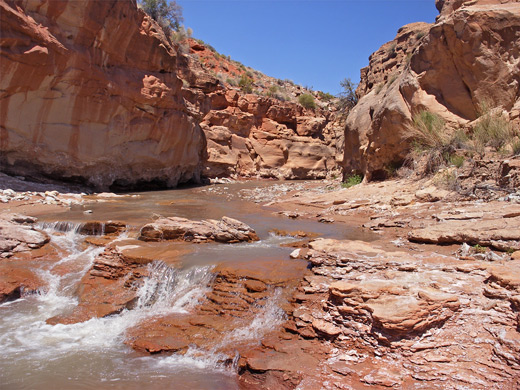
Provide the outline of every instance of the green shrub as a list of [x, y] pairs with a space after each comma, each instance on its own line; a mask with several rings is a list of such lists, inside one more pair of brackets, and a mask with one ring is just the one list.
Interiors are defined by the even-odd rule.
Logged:
[[318, 93], [320, 100], [328, 102], [334, 98], [334, 95], [320, 91], [318, 91]]
[[396, 54], [396, 46], [397, 46], [396, 42], [393, 42], [390, 46], [388, 50], [389, 55], [392, 56]]
[[446, 133], [444, 120], [438, 115], [428, 111], [422, 110], [413, 117], [412, 135], [416, 143], [424, 148], [425, 150], [435, 148], [443, 148], [448, 142], [449, 138]]
[[308, 109], [315, 109], [316, 107], [315, 101], [313, 96], [309, 94], [303, 94], [299, 96], [298, 101], [302, 106]]
[[487, 252], [487, 248], [482, 246], [478, 244], [477, 243], [474, 247], [475, 252], [478, 253], [485, 253]]
[[340, 185], [344, 188], [348, 188], [352, 187], [361, 183], [363, 179], [361, 175], [355, 174], [347, 178], [347, 180]]
[[490, 146], [497, 151], [501, 149], [506, 145], [512, 142], [515, 135], [512, 127], [509, 121], [499, 112], [487, 112], [482, 116], [473, 129], [473, 135], [477, 148], [483, 149], [486, 146]]
[[418, 40], [422, 38], [425, 34], [425, 32], [419, 31], [421, 32], [417, 32], [415, 35], [415, 38]]
[[139, 0], [138, 5], [165, 30], [166, 36], [170, 35], [171, 29], [178, 31], [183, 21], [182, 11], [182, 7], [172, 0]]
[[464, 156], [455, 155], [454, 153], [454, 155], [450, 155], [449, 160], [449, 162], [453, 165], [458, 168], [462, 167], [464, 163]]
[[465, 134], [461, 131], [457, 131], [451, 134], [446, 127], [444, 120], [438, 115], [428, 111], [424, 110], [414, 115], [412, 125], [408, 128], [409, 136], [412, 140], [413, 152], [411, 155], [412, 160], [420, 159], [426, 154], [425, 163], [422, 174], [428, 174], [436, 172], [440, 167], [450, 163], [450, 158], [454, 153], [456, 149], [465, 143]]
[[249, 77], [246, 75], [242, 75], [238, 83], [239, 86], [243, 92], [248, 93], [252, 93], [253, 89], [252, 87], [253, 85], [253, 80]]
[[353, 82], [350, 78], [345, 78], [339, 83], [342, 88], [342, 92], [338, 93], [338, 109], [346, 113], [351, 109], [357, 104], [358, 100], [357, 96], [355, 92], [357, 84]]
[[460, 185], [459, 179], [454, 169], [447, 169], [438, 172], [433, 178], [433, 182], [436, 186], [452, 191], [456, 191], [459, 189]]
[[235, 79], [231, 78], [228, 77], [226, 80], [226, 82], [232, 86], [236, 86], [235, 87], [238, 85]]

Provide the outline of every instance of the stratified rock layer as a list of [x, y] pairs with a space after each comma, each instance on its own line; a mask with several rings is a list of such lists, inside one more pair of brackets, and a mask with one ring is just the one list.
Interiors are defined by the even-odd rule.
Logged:
[[98, 188], [106, 188], [112, 185], [123, 187], [151, 182], [170, 187], [180, 182], [199, 179], [205, 146], [204, 136], [195, 120], [187, 114], [181, 92], [182, 82], [177, 76], [177, 54], [167, 41], [161, 29], [143, 12], [138, 10], [134, 1], [46, 1], [30, 0], [15, 2], [1, 0], [0, 5], [1, 44], [0, 91], [0, 145], [2, 170], [23, 175], [46, 175], [67, 180], [85, 182]]
[[369, 68], [362, 71], [362, 78], [358, 92], [362, 97], [347, 119], [345, 138], [345, 167], [347, 176], [352, 171], [365, 174], [369, 180], [385, 178], [391, 167], [403, 162], [409, 150], [410, 133], [407, 129], [411, 124], [413, 115], [422, 110], [433, 112], [455, 127], [467, 124], [477, 118], [480, 106], [483, 102], [492, 107], [502, 107], [509, 115], [510, 119], [516, 121], [520, 113], [519, 52], [520, 42], [520, 3], [500, 1], [445, 2], [439, 1], [437, 7], [443, 11], [436, 23], [428, 30], [424, 24], [411, 24], [400, 30], [395, 40], [385, 45], [371, 57]]
[[337, 151], [343, 137], [337, 134], [333, 115], [321, 110], [308, 110], [296, 103], [284, 102], [271, 98], [249, 94], [241, 95], [235, 90], [217, 92], [211, 95], [211, 109], [203, 118], [201, 124], [208, 141], [208, 159], [204, 173], [210, 177], [234, 175], [272, 177], [283, 179], [324, 178], [328, 173], [337, 169]]

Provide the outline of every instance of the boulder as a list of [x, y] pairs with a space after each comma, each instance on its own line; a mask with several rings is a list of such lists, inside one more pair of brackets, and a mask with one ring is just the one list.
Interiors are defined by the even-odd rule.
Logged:
[[44, 232], [36, 230], [34, 226], [35, 218], [14, 214], [5, 214], [0, 217], [0, 258], [4, 258], [12, 256], [16, 252], [30, 251], [41, 247], [50, 241], [49, 236]]
[[153, 222], [142, 227], [139, 234], [139, 239], [145, 241], [178, 240], [197, 242], [206, 242], [211, 241], [233, 243], [244, 241], [257, 241], [258, 237], [253, 229], [247, 225], [234, 219], [225, 216], [220, 220], [210, 220], [194, 221], [178, 217], [160, 218]]

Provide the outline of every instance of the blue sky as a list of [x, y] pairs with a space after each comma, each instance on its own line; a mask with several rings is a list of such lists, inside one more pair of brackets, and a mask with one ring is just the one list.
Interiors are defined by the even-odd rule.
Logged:
[[212, 45], [216, 50], [272, 77], [292, 80], [299, 84], [335, 94], [340, 92], [339, 81], [349, 76], [354, 82], [359, 82], [359, 70], [368, 64], [368, 57], [384, 43], [394, 38], [399, 27], [415, 21], [434, 22], [437, 12], [433, 0], [176, 0], [182, 6], [186, 26], [194, 29], [194, 37], [199, 38]]

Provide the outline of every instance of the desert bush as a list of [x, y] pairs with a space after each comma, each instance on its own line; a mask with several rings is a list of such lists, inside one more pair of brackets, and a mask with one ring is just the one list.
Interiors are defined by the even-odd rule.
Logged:
[[318, 95], [320, 99], [321, 100], [327, 102], [333, 99], [334, 97], [334, 95], [322, 91], [318, 91]]
[[437, 114], [424, 110], [422, 110], [413, 116], [413, 126], [409, 129], [414, 142], [425, 150], [436, 148], [443, 148], [450, 141], [445, 129], [445, 121]]
[[362, 176], [357, 174], [354, 174], [350, 176], [340, 185], [344, 188], [349, 188], [359, 184], [362, 182], [363, 178]]
[[179, 26], [177, 30], [175, 31], [171, 31], [170, 38], [172, 42], [176, 43], [180, 43], [185, 42], [188, 38], [188, 34], [184, 26]]
[[397, 46], [396, 42], [393, 42], [390, 46], [388, 50], [388, 54], [391, 56], [395, 55], [396, 53], [396, 46]]
[[169, 36], [172, 29], [178, 31], [181, 25], [184, 20], [182, 14], [182, 7], [172, 0], [169, 1], [165, 0], [139, 0], [138, 5], [165, 30], [166, 35]]
[[253, 80], [249, 77], [246, 75], [242, 75], [238, 83], [239, 86], [243, 92], [248, 93], [252, 93], [253, 89]]
[[486, 110], [486, 111], [477, 122], [473, 130], [473, 136], [476, 148], [482, 151], [487, 145], [498, 151], [500, 150], [505, 146], [513, 142], [515, 135], [512, 125], [506, 117], [500, 112], [495, 110], [495, 111]]
[[304, 107], [310, 109], [314, 109], [316, 108], [316, 104], [315, 103], [314, 98], [312, 95], [305, 93], [301, 95], [300, 95], [298, 99], [298, 102]]
[[355, 92], [357, 84], [353, 82], [350, 78], [344, 78], [340, 83], [341, 88], [342, 86], [343, 91], [338, 94], [338, 109], [341, 111], [347, 112], [357, 104], [358, 100]]
[[414, 115], [412, 124], [408, 129], [408, 135], [412, 142], [412, 160], [418, 160], [426, 156], [424, 164], [423, 174], [428, 174], [436, 172], [442, 166], [450, 162], [450, 157], [462, 141], [462, 132], [457, 132], [450, 134], [446, 127], [445, 122], [440, 116], [429, 111], [423, 110]]
[[449, 160], [450, 164], [458, 168], [462, 167], [464, 163], [465, 159], [464, 156], [453, 154], [454, 155], [450, 155]]
[[460, 181], [454, 168], [450, 169], [446, 169], [437, 173], [433, 179], [433, 183], [438, 187], [443, 188], [447, 190], [454, 191], [458, 191], [460, 187]]
[[226, 80], [227, 83], [232, 86], [238, 86], [238, 84], [235, 79], [231, 78], [228, 77]]

